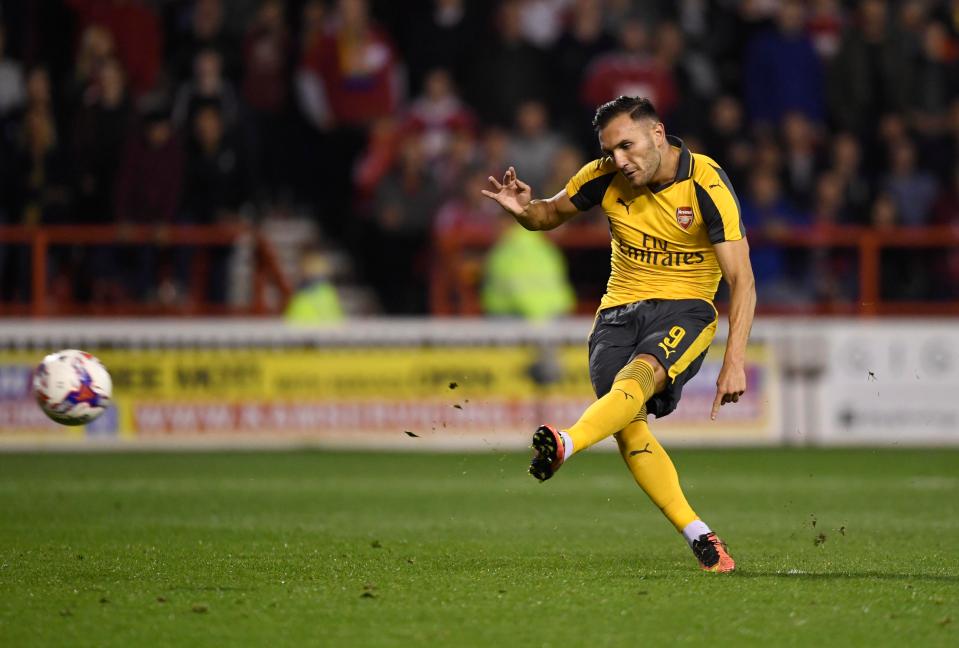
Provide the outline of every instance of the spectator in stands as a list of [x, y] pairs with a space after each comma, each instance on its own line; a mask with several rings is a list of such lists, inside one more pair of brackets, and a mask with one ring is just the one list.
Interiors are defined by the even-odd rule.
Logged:
[[784, 170], [783, 152], [777, 139], [770, 131], [761, 131], [754, 139], [752, 162], [752, 168], [771, 172], [777, 176], [781, 182], [783, 178]]
[[239, 124], [241, 109], [240, 102], [235, 88], [230, 80], [224, 76], [221, 56], [215, 49], [206, 49], [198, 52], [194, 61], [194, 72], [191, 78], [180, 85], [175, 97], [172, 118], [174, 125], [178, 128], [186, 128], [191, 122], [197, 105], [215, 101], [220, 104], [223, 118], [229, 129]]
[[[0, 20], [0, 130], [4, 122], [9, 115], [19, 109], [25, 101], [25, 88], [22, 67], [18, 62], [6, 56], [6, 28], [4, 23]], [[0, 152], [2, 152], [2, 145], [0, 145]]]
[[908, 41], [899, 35], [888, 19], [886, 0], [860, 0], [856, 19], [846, 26], [839, 52], [831, 63], [827, 83], [827, 95], [832, 117], [840, 128], [863, 135], [872, 136], [882, 115], [892, 112], [900, 112], [906, 105], [911, 86], [910, 73], [911, 50]]
[[849, 223], [848, 211], [845, 199], [843, 178], [837, 173], [833, 171], [825, 171], [816, 178], [814, 197], [811, 208], [812, 222], [815, 226], [827, 228]]
[[774, 303], [794, 304], [807, 302], [811, 297], [810, 288], [801, 281], [805, 257], [797, 262], [796, 256], [772, 244], [787, 238], [794, 229], [808, 224], [808, 219], [791, 205], [783, 194], [779, 177], [771, 168], [757, 167], [751, 175], [747, 193], [741, 197], [742, 221], [747, 231], [755, 233], [758, 244], [750, 253], [760, 299]]
[[510, 143], [508, 132], [496, 126], [485, 129], [481, 143], [480, 164], [490, 173], [499, 173], [510, 165], [508, 156]]
[[549, 120], [545, 105], [538, 101], [527, 101], [518, 106], [515, 122], [516, 127], [510, 137], [507, 156], [530, 185], [540, 192], [549, 173], [552, 161], [564, 143], [563, 139], [549, 128]]
[[118, 60], [108, 59], [98, 65], [98, 70], [83, 94], [83, 102], [76, 115], [73, 143], [73, 157], [76, 174], [76, 220], [87, 223], [108, 223], [113, 221], [114, 183], [124, 149], [124, 143], [131, 125], [132, 109], [126, 90], [124, 72]]
[[784, 176], [787, 195], [791, 203], [801, 209], [808, 209], [812, 204], [817, 172], [821, 163], [818, 136], [815, 127], [803, 113], [791, 111], [784, 116], [781, 130], [783, 135], [784, 149], [783, 155], [784, 163]]
[[851, 132], [841, 132], [832, 136], [832, 147], [830, 172], [834, 174], [842, 184], [844, 196], [843, 201], [846, 213], [844, 221], [851, 224], [864, 224], [868, 222], [871, 193], [871, 183], [863, 168], [861, 147], [858, 140]]
[[[905, 248], [887, 248], [880, 253], [880, 297], [885, 300], [916, 300], [927, 299], [933, 296], [932, 285], [930, 278], [929, 256], [926, 250], [913, 250]], [[873, 227], [880, 230], [892, 228], [903, 225], [902, 216], [899, 212], [899, 203], [893, 195], [883, 191], [877, 195], [872, 205], [871, 216]]]
[[77, 52], [69, 92], [71, 102], [82, 105], [84, 101], [84, 95], [92, 84], [96, 83], [101, 68], [110, 61], [116, 61], [116, 50], [112, 35], [106, 28], [98, 24], [91, 24], [85, 28], [81, 34], [79, 48]]
[[438, 67], [448, 68], [455, 80], [462, 81], [468, 77], [485, 16], [489, 10], [483, 7], [486, 3], [468, 2], [464, 0], [433, 0], [429, 4], [424, 3], [421, 11], [416, 13], [404, 30], [404, 50], [409, 68], [411, 85], [414, 92], [421, 91], [428, 73]]
[[[227, 130], [220, 106], [213, 99], [197, 106], [191, 125], [191, 136], [188, 149], [181, 211], [183, 220], [190, 223], [207, 225], [239, 222], [239, 211], [249, 199], [252, 182], [249, 165], [244, 149]], [[190, 271], [188, 276], [180, 276], [182, 283], [190, 276], [205, 276], [206, 282], [200, 285], [206, 301], [216, 304], [225, 304], [228, 296], [228, 268], [232, 247], [218, 245], [203, 249], [201, 253], [194, 256], [187, 249], [179, 268]], [[193, 272], [187, 259], [197, 259], [200, 272]], [[196, 302], [201, 295], [194, 293], [193, 297]]]
[[516, 0], [504, 0], [497, 13], [496, 32], [493, 40], [484, 48], [482, 56], [474, 57], [475, 65], [471, 72], [469, 100], [486, 122], [505, 127], [511, 123], [520, 104], [528, 100], [544, 100], [552, 94], [549, 83], [547, 59], [543, 51], [524, 40], [520, 2]]
[[69, 158], [59, 140], [55, 122], [51, 110], [42, 104], [35, 104], [28, 107], [21, 124], [19, 143], [12, 168], [14, 194], [8, 198], [16, 222], [28, 225], [36, 225], [52, 223], [64, 223], [69, 221], [72, 193], [70, 189]]
[[839, 0], [813, 0], [806, 23], [806, 28], [816, 53], [824, 64], [828, 64], [839, 52], [844, 26], [844, 19]]
[[[405, 139], [401, 149], [397, 167], [383, 179], [378, 188], [374, 206], [375, 232], [368, 237], [371, 242], [366, 259], [371, 277], [387, 312], [393, 314], [422, 314], [426, 312], [427, 281], [429, 261], [430, 224], [439, 202], [438, 190], [429, 170], [421, 139], [414, 135]], [[396, 275], [398, 267], [404, 270], [404, 280], [397, 284]]]
[[394, 117], [383, 117], [374, 121], [369, 129], [365, 148], [356, 160], [352, 176], [356, 201], [362, 204], [374, 194], [380, 182], [394, 167], [398, 152], [407, 134]]
[[729, 95], [723, 95], [715, 100], [710, 111], [709, 126], [703, 134], [704, 153], [715, 159], [725, 160], [724, 168], [734, 187], [745, 186], [747, 174], [752, 163], [752, 145], [747, 134], [742, 105], [736, 98]]
[[885, 229], [897, 226], [900, 221], [897, 204], [895, 200], [889, 193], [881, 192], [873, 200], [870, 211], [870, 221], [873, 227], [880, 229]]
[[326, 232], [350, 245], [360, 245], [349, 239], [350, 212], [354, 208], [346, 189], [352, 184], [351, 168], [365, 144], [367, 130], [375, 120], [393, 115], [402, 102], [399, 79], [399, 63], [388, 35], [370, 19], [367, 0], [339, 0], [331, 28], [306, 52], [300, 67], [297, 86], [301, 109], [311, 123], [324, 133], [319, 143], [324, 158], [337, 160], [335, 165], [315, 164], [311, 168], [323, 168], [322, 173], [317, 171], [313, 183], [316, 188], [314, 196]]
[[[473, 294], [478, 292], [481, 284], [483, 263], [485, 256], [485, 246], [496, 239], [502, 227], [501, 211], [480, 193], [488, 184], [488, 172], [484, 166], [475, 166], [466, 170], [454, 193], [439, 208], [433, 221], [434, 254], [433, 263], [434, 280], [430, 291], [435, 295], [441, 295], [443, 300], [456, 304], [455, 311], [477, 313], [482, 309]], [[474, 242], [478, 241], [481, 245], [469, 244], [464, 250], [460, 243], [465, 240]]]
[[880, 118], [875, 137], [866, 139], [868, 145], [872, 146], [870, 164], [870, 170], [873, 176], [878, 178], [884, 175], [888, 170], [895, 151], [901, 143], [912, 140], [912, 135], [909, 131], [904, 114], [899, 113], [887, 113]]
[[27, 73], [25, 86], [26, 92], [25, 110], [36, 108], [50, 113], [57, 127], [60, 123], [60, 106], [55, 100], [48, 69], [41, 65], [30, 68]]
[[[4, 130], [0, 146], [0, 168], [6, 168], [6, 188], [2, 194], [5, 199], [0, 201], [9, 213], [11, 222], [21, 222], [21, 205], [17, 202], [23, 195], [25, 178], [20, 175], [27, 168], [39, 168], [35, 165], [46, 166], [57, 170], [54, 174], [58, 179], [54, 184], [58, 185], [60, 180], [69, 181], [69, 157], [62, 142], [68, 139], [69, 129], [63, 126], [61, 106], [55, 99], [48, 70], [45, 66], [37, 65], [28, 69], [24, 83], [25, 98], [18, 110], [11, 111], [3, 122]], [[47, 181], [41, 178], [36, 181], [44, 185]], [[46, 123], [50, 120], [49, 129]]]
[[906, 138], [894, 145], [891, 152], [890, 171], [882, 183], [882, 189], [895, 202], [900, 224], [910, 226], [922, 225], [928, 223], [937, 191], [935, 178], [928, 172], [917, 168], [915, 144]]
[[[858, 289], [858, 274], [857, 259], [846, 250], [817, 246], [809, 251], [811, 261], [809, 266], [810, 282], [813, 286], [815, 300], [829, 304], [834, 304], [854, 299]], [[816, 181], [815, 197], [812, 203], [812, 220], [815, 227], [825, 230], [848, 223], [848, 215], [844, 195], [844, 181], [837, 173], [828, 171], [821, 174]]]
[[522, 0], [519, 4], [519, 20], [524, 40], [541, 49], [547, 50], [556, 42], [562, 32], [564, 13], [568, 0]]
[[337, 13], [330, 32], [324, 37], [306, 54], [303, 65], [312, 78], [311, 82], [319, 86], [310, 102], [309, 111], [316, 114], [314, 123], [353, 127], [367, 127], [374, 119], [394, 113], [402, 98], [398, 90], [398, 61], [388, 35], [371, 21], [366, 0], [338, 0]]
[[300, 283], [296, 291], [285, 308], [284, 317], [289, 324], [298, 325], [312, 325], [338, 323], [344, 319], [344, 314], [336, 288], [331, 279], [332, 267], [328, 257], [315, 250], [304, 253], [299, 264]]
[[751, 120], [755, 123], [773, 126], [781, 122], [789, 112], [801, 113], [814, 123], [824, 122], [823, 76], [822, 65], [816, 53], [811, 39], [805, 31], [805, 7], [799, 0], [784, 0], [780, 5], [775, 26], [758, 34], [748, 44], [745, 72], [745, 104]]
[[583, 75], [590, 61], [615, 48], [616, 42], [603, 28], [603, 8], [601, 0], [574, 0], [566, 28], [554, 45], [549, 55], [554, 87], [565, 91], [550, 93], [550, 108], [558, 126], [568, 133], [576, 133], [575, 141], [584, 147], [595, 147], [595, 135], [590, 128], [583, 128], [582, 124], [589, 124], [595, 108], [570, 99], [570, 93], [575, 93], [582, 87]]
[[[174, 223], [181, 198], [184, 170], [184, 151], [170, 119], [168, 106], [156, 104], [146, 107], [141, 128], [127, 140], [116, 184], [114, 203], [117, 222], [121, 224], [154, 225], [161, 240], [164, 227]], [[124, 268], [124, 273], [112, 275], [123, 281], [126, 296], [136, 299], [150, 299], [156, 294], [159, 260], [158, 251], [154, 245], [140, 246], [124, 246], [119, 252], [116, 269]], [[111, 286], [110, 293], [119, 292]]]
[[450, 196], [458, 192], [464, 179], [468, 174], [469, 170], [479, 164], [480, 154], [476, 133], [470, 131], [460, 130], [453, 133], [447, 153], [441, 165], [433, 171], [442, 196]]
[[468, 170], [463, 179], [459, 191], [443, 203], [437, 211], [432, 226], [434, 235], [438, 238], [450, 237], [466, 232], [482, 236], [494, 237], [501, 229], [500, 211], [496, 205], [485, 199], [481, 192], [488, 186], [488, 174], [484, 167], [475, 167]]
[[675, 80], [677, 95], [677, 105], [668, 126], [671, 130], [687, 133], [703, 134], [701, 117], [708, 109], [709, 103], [719, 91], [718, 76], [711, 59], [687, 42], [682, 31], [677, 23], [670, 21], [664, 21], [657, 24], [654, 31], [654, 56], [662, 68], [669, 71], [669, 75]]
[[101, 25], [109, 31], [116, 46], [117, 55], [123, 65], [132, 94], [136, 97], [140, 97], [153, 90], [158, 82], [162, 64], [163, 40], [159, 18], [153, 9], [141, 0], [66, 0], [67, 5], [75, 10], [83, 28], [92, 25]]
[[892, 20], [898, 24], [899, 31], [909, 42], [911, 48], [917, 52], [921, 49], [925, 30], [929, 17], [930, 3], [926, 0], [900, 0], [892, 4], [891, 8], [896, 12], [892, 14]]
[[619, 49], [599, 56], [591, 61], [585, 73], [581, 93], [581, 99], [585, 106], [594, 108], [614, 97], [625, 95], [637, 95], [646, 97], [655, 105], [660, 116], [668, 123], [678, 102], [677, 89], [671, 70], [663, 66], [662, 62], [651, 56], [648, 29], [639, 18], [630, 17], [623, 22], [618, 33]]
[[570, 314], [575, 306], [575, 294], [569, 282], [565, 258], [562, 253], [543, 232], [527, 230], [510, 218], [500, 215], [502, 231], [499, 239], [490, 251], [485, 262], [481, 297], [484, 312], [488, 315], [503, 317], [516, 317], [537, 321], [546, 320]]
[[201, 52], [211, 50], [218, 53], [223, 75], [231, 80], [239, 80], [238, 61], [239, 46], [233, 35], [227, 30], [224, 19], [223, 0], [194, 0], [189, 20], [188, 31], [178, 37], [174, 45], [174, 54], [172, 58], [172, 72], [177, 83], [182, 83], [189, 79], [194, 72], [196, 59]]
[[229, 131], [220, 106], [215, 100], [207, 100], [197, 106], [190, 128], [190, 138], [187, 154], [185, 182], [182, 203], [182, 210], [188, 222], [200, 224], [210, 224], [225, 221], [233, 221], [243, 205], [250, 199], [251, 178], [248, 158], [244, 149], [233, 132]]
[[956, 43], [952, 41], [944, 24], [936, 20], [925, 25], [922, 37], [922, 47], [917, 59], [912, 78], [914, 85], [908, 96], [908, 106], [911, 111], [911, 125], [921, 134], [928, 137], [935, 137], [945, 130], [950, 101], [959, 93], [959, 68], [957, 64], [958, 49]]
[[252, 117], [253, 138], [259, 162], [257, 175], [274, 194], [289, 188], [291, 171], [290, 149], [293, 145], [289, 111], [290, 66], [292, 53], [292, 40], [285, 21], [284, 4], [279, 0], [263, 0], [252, 23], [246, 33], [243, 45], [243, 72], [242, 95]]
[[[68, 157], [58, 141], [56, 126], [50, 108], [38, 104], [28, 107], [21, 123], [18, 145], [7, 169], [8, 177], [3, 201], [9, 208], [9, 220], [14, 224], [37, 226], [44, 224], [69, 222], [71, 199]], [[24, 246], [14, 246], [6, 257], [7, 267], [2, 271], [3, 293], [15, 300], [28, 299], [30, 288], [30, 250]], [[49, 256], [53, 264], [50, 274], [63, 269], [67, 258], [61, 248]]]
[[[133, 113], [126, 89], [124, 72], [118, 60], [113, 57], [98, 64], [96, 73], [83, 93], [81, 106], [77, 110], [73, 131], [73, 162], [75, 177], [75, 203], [74, 220], [82, 223], [107, 224], [114, 221], [113, 201], [115, 192], [115, 182], [127, 137], [131, 128]], [[91, 300], [99, 304], [109, 301], [110, 274], [117, 270], [112, 264], [114, 246], [83, 246], [78, 252], [79, 264], [87, 270], [77, 274], [76, 294], [80, 300]]]
[[454, 135], [458, 131], [474, 131], [476, 127], [476, 119], [472, 112], [463, 102], [455, 91], [453, 79], [445, 68], [435, 68], [428, 73], [425, 80], [423, 94], [413, 101], [407, 114], [405, 128], [420, 134], [424, 149], [424, 153], [431, 164], [442, 163], [448, 152]]

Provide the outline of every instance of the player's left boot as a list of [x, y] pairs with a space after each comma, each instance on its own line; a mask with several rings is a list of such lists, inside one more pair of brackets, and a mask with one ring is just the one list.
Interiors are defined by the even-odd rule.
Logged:
[[692, 542], [692, 550], [700, 564], [701, 570], [722, 573], [734, 572], [735, 562], [728, 552], [726, 544], [714, 532], [698, 536], [700, 537]]
[[533, 435], [531, 445], [535, 452], [529, 467], [529, 473], [541, 482], [551, 478], [563, 463], [565, 458], [565, 447], [559, 433], [550, 425], [541, 425]]

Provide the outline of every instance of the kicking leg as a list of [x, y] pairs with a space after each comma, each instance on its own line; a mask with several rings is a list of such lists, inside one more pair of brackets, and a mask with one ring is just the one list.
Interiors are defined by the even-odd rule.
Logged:
[[646, 419], [645, 406], [631, 422], [615, 435], [622, 456], [637, 483], [676, 528], [684, 536], [704, 570], [724, 572], [732, 571], [735, 565], [724, 544], [696, 514], [687, 501], [680, 485], [677, 471], [667, 453], [650, 431]]
[[593, 403], [567, 432], [572, 442], [572, 452], [567, 452], [567, 458], [571, 453], [583, 450], [626, 427], [645, 406], [647, 400], [666, 386], [666, 373], [657, 359], [651, 355], [643, 354], [635, 358], [618, 372], [608, 393]]
[[585, 449], [624, 428], [643, 409], [648, 398], [665, 386], [666, 374], [658, 360], [650, 355], [643, 354], [637, 357], [617, 373], [610, 391], [591, 405], [574, 425], [567, 430], [560, 430], [548, 425], [541, 425], [534, 434], [531, 443], [534, 452], [528, 472], [541, 482], [550, 479], [563, 463], [574, 453]]

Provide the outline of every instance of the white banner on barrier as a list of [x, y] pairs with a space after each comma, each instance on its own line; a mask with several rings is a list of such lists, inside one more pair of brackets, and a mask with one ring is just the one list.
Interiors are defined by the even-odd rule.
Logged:
[[922, 444], [959, 443], [959, 330], [953, 322], [912, 322], [901, 320], [894, 322], [847, 323], [823, 326], [829, 344], [821, 352], [825, 354], [825, 370], [817, 386], [817, 411], [820, 415], [819, 440], [826, 444], [871, 444], [880, 443], [909, 445]]

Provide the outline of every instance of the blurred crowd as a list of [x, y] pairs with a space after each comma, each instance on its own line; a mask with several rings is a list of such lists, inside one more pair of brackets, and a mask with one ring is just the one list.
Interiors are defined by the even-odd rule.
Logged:
[[[321, 226], [326, 243], [346, 249], [388, 313], [425, 313], [434, 241], [463, 228], [503, 232], [506, 220], [479, 190], [511, 164], [540, 197], [555, 194], [581, 165], [599, 154], [590, 121], [596, 105], [622, 94], [649, 96], [671, 132], [724, 166], [739, 194], [747, 230], [759, 243], [780, 240], [800, 228], [852, 225], [882, 228], [959, 222], [959, 0], [498, 0], [0, 0], [0, 220], [4, 223], [215, 223], [257, 218], [279, 203], [305, 206]], [[169, 256], [107, 245], [54, 256], [55, 274], [76, 278], [79, 266], [94, 281], [69, 287], [86, 301], [155, 297], [162, 282], [181, 282], [197, 261], [189, 251]], [[851, 300], [857, 297], [857, 259], [849, 252], [759, 245], [753, 255], [761, 300], [783, 304]], [[883, 298], [904, 300], [959, 299], [959, 255], [945, 249], [884, 252]], [[26, 299], [27, 251], [6, 247], [0, 258], [4, 299]], [[599, 294], [607, 266], [603, 254], [573, 260], [573, 279]], [[211, 254], [208, 299], [222, 302], [226, 252]], [[573, 227], [605, 227], [594, 214]]]

